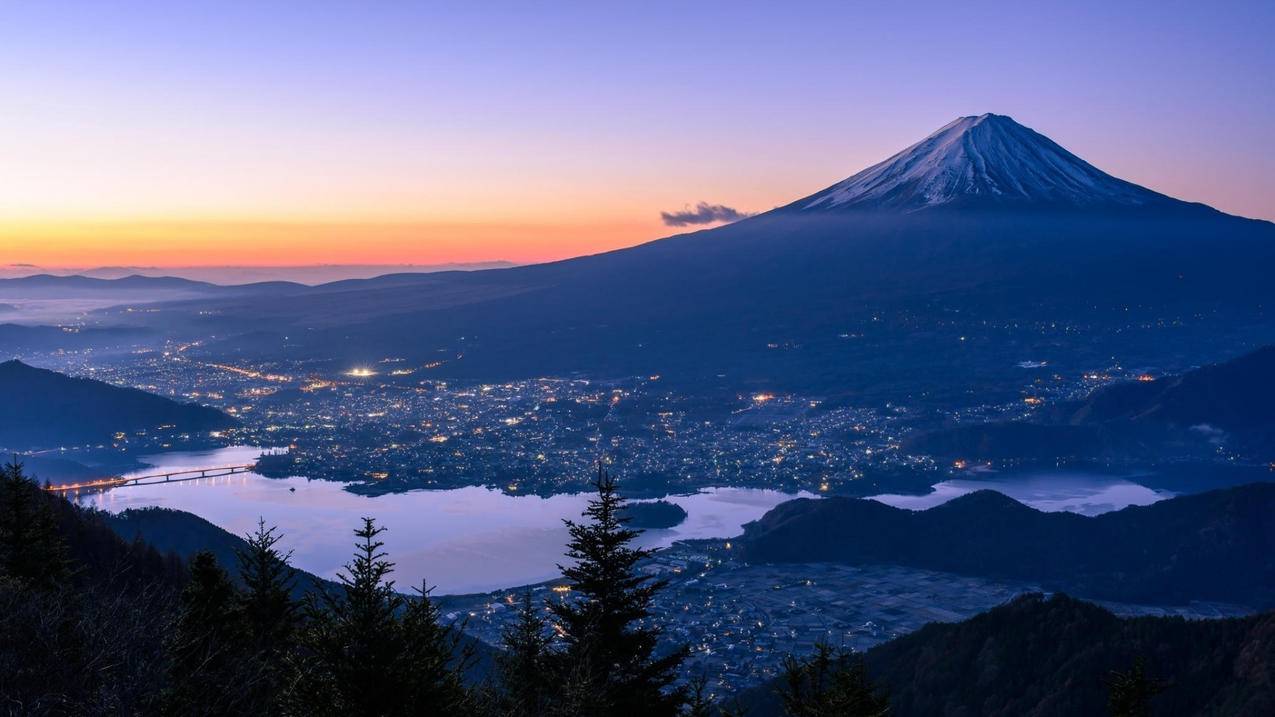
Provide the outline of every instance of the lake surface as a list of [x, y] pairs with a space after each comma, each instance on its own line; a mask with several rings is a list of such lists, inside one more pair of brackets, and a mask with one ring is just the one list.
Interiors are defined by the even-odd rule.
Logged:
[[[297, 567], [331, 579], [352, 556], [353, 531], [367, 515], [389, 529], [382, 537], [397, 568], [394, 577], [402, 590], [426, 580], [441, 594], [482, 592], [555, 578], [568, 535], [561, 519], [578, 519], [589, 495], [515, 496], [481, 487], [413, 491], [369, 497], [345, 491], [343, 484], [302, 478], [273, 479], [247, 474], [158, 485], [119, 488], [102, 493], [84, 494], [78, 500], [83, 504], [115, 512], [130, 508], [161, 506], [194, 513], [239, 536], [255, 528], [259, 516], [282, 530]], [[1141, 486], [1123, 477], [1067, 471], [996, 474], [940, 482], [925, 496], [881, 495], [872, 498], [900, 508], [924, 509], [979, 489], [993, 489], [1039, 509], [1092, 515], [1133, 505], [1146, 505], [1173, 495]], [[689, 513], [685, 522], [673, 529], [645, 531], [640, 541], [644, 547], [665, 547], [680, 539], [734, 537], [772, 507], [798, 496], [773, 490], [736, 488], [710, 488], [693, 495], [667, 497]], [[218, 450], [168, 453], [141, 459], [155, 467], [136, 474], [251, 463], [262, 451], [258, 447], [233, 447]]]
[[[249, 473], [159, 485], [127, 487], [79, 497], [80, 503], [114, 512], [130, 508], [160, 506], [194, 513], [231, 532], [242, 535], [255, 527], [259, 515], [285, 533], [284, 546], [294, 551], [293, 562], [299, 568], [331, 579], [350, 558], [354, 542], [353, 532], [363, 516], [374, 517], [389, 530], [381, 537], [397, 567], [393, 577], [404, 590], [425, 580], [440, 594], [482, 592], [555, 578], [568, 536], [562, 518], [578, 519], [589, 495], [513, 496], [481, 487], [414, 491], [370, 497], [344, 491], [343, 484], [302, 478], [273, 479]], [[645, 531], [640, 543], [647, 547], [664, 547], [680, 539], [732, 537], [741, 533], [743, 524], [761, 517], [769, 509], [796, 496], [766, 489], [712, 488], [693, 495], [665, 498], [687, 510], [688, 519], [674, 529]], [[141, 458], [156, 467], [137, 474], [250, 463], [262, 452], [258, 448], [236, 447], [211, 451], [177, 452]]]
[[934, 485], [932, 493], [925, 495], [905, 495], [883, 494], [871, 498], [896, 507], [917, 510], [929, 508], [978, 490], [989, 489], [1002, 493], [1020, 502], [1043, 511], [1067, 511], [1091, 516], [1120, 509], [1132, 505], [1147, 505], [1174, 496], [1172, 492], [1155, 490], [1131, 481], [1129, 477], [1085, 472], [1060, 470], [1001, 473], [989, 472], [978, 474], [975, 478], [947, 480]]

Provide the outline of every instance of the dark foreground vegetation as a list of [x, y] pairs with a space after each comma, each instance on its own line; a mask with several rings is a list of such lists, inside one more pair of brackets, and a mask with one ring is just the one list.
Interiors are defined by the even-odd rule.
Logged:
[[711, 686], [682, 667], [688, 648], [657, 650], [658, 631], [648, 625], [652, 597], [663, 585], [637, 569], [649, 552], [636, 548], [614, 480], [601, 472], [583, 521], [571, 524], [563, 577], [572, 590], [542, 606], [525, 593], [518, 618], [496, 654], [464, 637], [462, 624], [444, 624], [424, 584], [404, 596], [392, 582], [393, 564], [382, 550], [381, 528], [369, 517], [355, 532], [354, 554], [336, 584], [317, 581], [291, 568], [277, 532], [264, 523], [231, 550], [199, 551], [188, 562], [117, 536], [104, 515], [86, 511], [42, 489], [11, 464], [0, 479], [0, 713], [18, 715], [473, 715], [477, 717], [585, 715], [866, 715], [1268, 714], [1275, 682], [1275, 616], [1204, 622], [1163, 619], [1119, 620], [1097, 606], [1064, 597], [1026, 597], [961, 624], [932, 626], [857, 656], [821, 644], [813, 655], [788, 659], [781, 679], [727, 704], [714, 704]]
[[378, 537], [385, 530], [368, 517], [355, 532], [355, 552], [336, 585], [314, 584], [297, 600], [297, 575], [278, 546], [280, 535], [263, 523], [234, 554], [233, 577], [210, 551], [199, 552], [187, 563], [117, 537], [103, 515], [87, 512], [43, 490], [14, 463], [4, 468], [0, 512], [0, 708], [10, 714], [309, 715], [532, 715], [709, 714], [706, 692], [678, 684], [685, 648], [657, 655], [658, 630], [644, 626], [652, 596], [663, 584], [639, 574], [635, 566], [650, 553], [629, 546], [639, 532], [626, 527], [614, 481], [603, 472], [596, 483], [598, 494], [580, 524], [571, 524], [564, 576], [573, 588], [568, 597], [541, 608], [526, 597], [519, 625], [508, 634], [494, 669], [482, 678], [474, 668], [481, 656], [457, 625], [443, 624], [424, 584], [410, 597], [399, 592], [391, 578], [393, 567]]
[[[935, 623], [874, 648], [858, 659], [842, 658], [888, 693], [891, 717], [947, 715], [1012, 716], [1132, 715], [1178, 715], [1255, 716], [1275, 714], [1275, 613], [1225, 620], [1193, 620], [1152, 617], [1120, 619], [1101, 607], [1063, 595], [1029, 594], [961, 623]], [[741, 696], [750, 717], [784, 715], [783, 680]], [[826, 711], [806, 714], [846, 714]]]

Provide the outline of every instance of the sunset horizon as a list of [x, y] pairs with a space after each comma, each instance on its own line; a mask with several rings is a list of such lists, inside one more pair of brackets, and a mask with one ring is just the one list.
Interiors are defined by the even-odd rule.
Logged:
[[[370, 12], [323, 4], [301, 19], [280, 6], [214, 11], [191, 4], [155, 8], [133, 23], [115, 23], [103, 8], [79, 5], [8, 7], [0, 15], [14, 37], [0, 49], [0, 62], [32, 70], [0, 79], [14, 109], [0, 118], [0, 265], [270, 265], [328, 263], [544, 262], [612, 250], [719, 223], [667, 226], [660, 217], [706, 204], [744, 215], [783, 205], [881, 161], [959, 116], [995, 111], [1042, 132], [1118, 178], [1238, 215], [1275, 221], [1275, 177], [1260, 157], [1273, 152], [1260, 79], [1274, 70], [1256, 6], [1215, 14], [1192, 7], [1154, 17], [1113, 5], [995, 16], [1001, 30], [994, 43], [967, 43], [994, 13], [991, 9], [823, 7], [826, 22], [813, 24], [764, 6], [684, 9], [671, 26], [634, 11], [518, 10], [497, 14], [403, 6]], [[906, 27], [944, 64], [926, 63], [891, 40]], [[1089, 33], [1084, 18], [1101, 18], [1103, 33]], [[1086, 53], [1059, 55], [1082, 42]]]

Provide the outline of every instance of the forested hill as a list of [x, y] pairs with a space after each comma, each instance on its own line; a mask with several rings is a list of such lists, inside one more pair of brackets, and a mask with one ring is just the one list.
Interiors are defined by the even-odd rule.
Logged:
[[152, 433], [158, 431], [175, 434], [213, 431], [237, 426], [236, 420], [216, 409], [189, 403], [181, 403], [136, 389], [119, 387], [91, 379], [71, 377], [57, 372], [33, 367], [16, 360], [0, 363], [0, 447], [9, 450], [23, 450], [76, 445], [110, 443], [117, 432], [132, 436], [141, 431]]
[[1170, 456], [1192, 454], [1211, 457], [1222, 438], [1232, 453], [1262, 464], [1275, 458], [1275, 380], [1275, 346], [1266, 346], [1236, 358], [1173, 375], [1112, 383], [1097, 389], [1082, 400], [1061, 402], [1028, 421], [997, 422], [964, 424], [911, 435], [903, 443], [908, 453], [974, 460], [1010, 459], [1049, 460], [1061, 457], [1123, 457], [1144, 455], [1153, 460], [1167, 460]]
[[[955, 625], [935, 623], [866, 652], [867, 673], [889, 698], [891, 717], [978, 715], [982, 717], [1064, 717], [1113, 714], [1107, 706], [1113, 683], [1129, 679], [1143, 660], [1144, 684], [1158, 685], [1163, 690], [1149, 698], [1150, 714], [1162, 717], [1213, 715], [1231, 717], [1275, 714], [1275, 613], [1225, 620], [1191, 620], [1157, 617], [1122, 619], [1097, 606], [1062, 595], [1027, 595]], [[751, 717], [782, 715], [775, 683], [746, 692], [741, 699]]]
[[979, 491], [923, 511], [901, 510], [870, 500], [838, 498], [801, 499], [782, 504], [748, 526], [739, 544], [749, 560], [756, 562], [832, 562], [897, 564], [971, 575], [1026, 580], [1089, 598], [1162, 604], [1202, 600], [1232, 602], [1262, 609], [1275, 606], [1275, 502], [1275, 483], [1261, 483], [1169, 499], [1144, 507], [1133, 506], [1094, 517], [1038, 511], [993, 491]]

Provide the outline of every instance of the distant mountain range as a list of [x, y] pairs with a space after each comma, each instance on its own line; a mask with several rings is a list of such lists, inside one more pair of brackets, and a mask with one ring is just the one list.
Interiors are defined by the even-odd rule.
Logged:
[[295, 291], [305, 287], [292, 282], [274, 281], [234, 285], [223, 285], [169, 276], [146, 276], [134, 274], [116, 278], [102, 278], [80, 275], [35, 274], [21, 277], [0, 279], [0, 297], [23, 299], [74, 299], [97, 298], [113, 295], [128, 297], [126, 301], [146, 299], [152, 301], [204, 296], [257, 294]]
[[434, 375], [488, 379], [581, 373], [599, 376], [662, 374], [669, 382], [766, 382], [808, 390], [914, 397], [1002, 388], [1017, 361], [1046, 354], [1058, 368], [1090, 368], [1118, 352], [1126, 359], [1197, 363], [1270, 339], [1275, 327], [1268, 308], [1275, 296], [1268, 269], [1275, 264], [1275, 224], [1230, 216], [1199, 204], [1179, 201], [1105, 174], [1041, 135], [1003, 116], [961, 118], [901, 153], [818, 193], [734, 224], [568, 261], [498, 270], [407, 275], [325, 285], [262, 302], [250, 297], [212, 297], [136, 319], [172, 330], [232, 337], [208, 351], [243, 350], [247, 355], [325, 357], [345, 362], [393, 356], [439, 364]]
[[[1108, 714], [1107, 700], [1113, 672], [1128, 673], [1138, 660], [1144, 660], [1148, 678], [1164, 684], [1163, 692], [1150, 698], [1151, 714], [1166, 717], [1268, 715], [1275, 712], [1275, 613], [1226, 620], [1186, 620], [1166, 617], [1118, 618], [1101, 607], [1064, 596], [1028, 595], [954, 625], [936, 623], [868, 650], [865, 657], [870, 678], [889, 694], [891, 717], [929, 717], [937, 715], [1064, 717]], [[775, 692], [777, 682], [745, 692], [740, 700], [750, 717], [777, 717], [784, 714]]]
[[1235, 359], [1194, 369], [1178, 375], [1119, 382], [1097, 389], [1081, 401], [1060, 403], [1032, 421], [996, 422], [960, 426], [921, 433], [904, 440], [905, 451], [947, 458], [1045, 460], [1083, 456], [1093, 459], [1125, 457], [1166, 458], [1187, 454], [1206, 455], [1214, 452], [1221, 443], [1257, 462], [1275, 462], [1275, 346], [1268, 346]]
[[901, 510], [872, 500], [843, 498], [800, 499], [781, 504], [746, 527], [737, 543], [745, 558], [753, 562], [840, 562], [854, 564], [895, 564], [983, 577], [1023, 580], [1089, 598], [1138, 603], [1173, 604], [1196, 600], [1230, 602], [1257, 608], [1275, 607], [1275, 496], [1275, 483], [1256, 484], [1169, 499], [1144, 507], [1133, 507], [1092, 517], [1063, 512], [1043, 513], [990, 490], [977, 491], [924, 511]]
[[456, 262], [433, 264], [330, 264], [283, 266], [182, 266], [159, 267], [141, 266], [108, 266], [91, 268], [54, 270], [24, 265], [0, 266], [0, 278], [18, 278], [38, 274], [87, 277], [110, 280], [137, 276], [164, 278], [178, 278], [223, 285], [239, 285], [255, 283], [283, 281], [310, 285], [355, 278], [369, 278], [391, 273], [426, 273], [442, 271], [468, 271], [516, 266], [512, 261], [483, 261], [479, 262]]
[[204, 432], [230, 428], [238, 425], [236, 420], [216, 409], [189, 403], [181, 403], [136, 389], [118, 387], [91, 379], [75, 378], [13, 360], [0, 363], [0, 448], [17, 451], [65, 446], [110, 444], [118, 432], [131, 437], [140, 430], [152, 434], [161, 431], [173, 434]]

